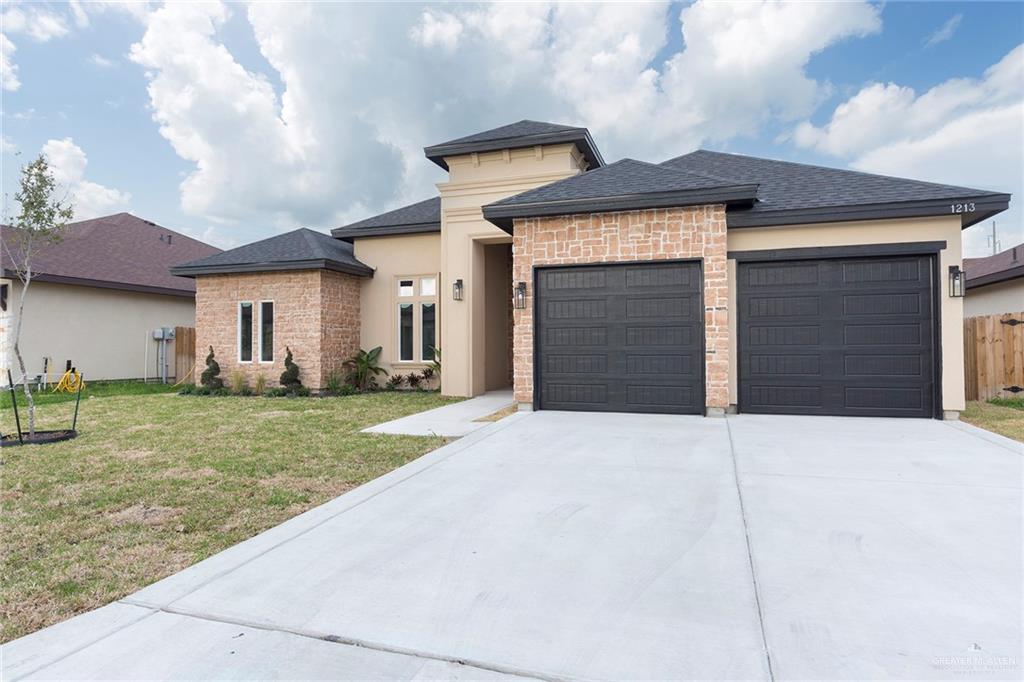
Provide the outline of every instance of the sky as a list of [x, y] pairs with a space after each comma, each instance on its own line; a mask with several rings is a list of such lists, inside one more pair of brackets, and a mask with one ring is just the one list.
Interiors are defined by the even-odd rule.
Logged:
[[[125, 211], [226, 248], [304, 226], [324, 230], [432, 196], [445, 173], [425, 158], [422, 147], [526, 118], [588, 127], [607, 161], [628, 157], [657, 163], [700, 147], [1013, 193], [1010, 210], [995, 218], [997, 236], [1004, 249], [1024, 240], [1024, 2], [929, 2], [697, 3], [570, 4], [368, 3], [3, 3], [0, 18], [0, 172], [5, 218], [17, 212], [13, 200], [20, 168], [43, 152], [81, 219]], [[965, 256], [990, 254], [990, 221], [964, 231]]]

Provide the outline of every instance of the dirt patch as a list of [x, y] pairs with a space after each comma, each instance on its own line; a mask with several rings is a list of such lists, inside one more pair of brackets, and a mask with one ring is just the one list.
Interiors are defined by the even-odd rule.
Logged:
[[140, 524], [151, 526], [160, 526], [172, 520], [181, 514], [181, 510], [173, 508], [158, 506], [151, 506], [143, 504], [137, 504], [127, 508], [107, 514], [108, 518], [117, 525]]
[[500, 420], [517, 412], [518, 408], [517, 405], [511, 405], [507, 407], [488, 415], [472, 420], [475, 422], [495, 422]]

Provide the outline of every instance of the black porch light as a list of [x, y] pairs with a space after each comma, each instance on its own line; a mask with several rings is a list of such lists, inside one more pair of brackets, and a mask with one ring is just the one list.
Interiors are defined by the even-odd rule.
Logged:
[[949, 297], [963, 297], [964, 294], [966, 274], [958, 265], [951, 265], [949, 268]]
[[514, 291], [513, 305], [515, 309], [526, 309], [526, 282], [521, 281], [516, 284]]
[[463, 281], [461, 278], [455, 280], [453, 284], [452, 294], [453, 300], [458, 301], [462, 301], [464, 296], [464, 290]]

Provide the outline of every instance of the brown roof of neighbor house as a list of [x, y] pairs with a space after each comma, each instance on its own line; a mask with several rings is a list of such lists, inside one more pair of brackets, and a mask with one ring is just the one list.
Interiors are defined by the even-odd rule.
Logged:
[[966, 284], [968, 288], [977, 287], [1017, 278], [1024, 277], [1024, 242], [992, 256], [977, 258], [964, 258], [963, 267], [967, 277]]
[[[195, 296], [195, 283], [193, 279], [171, 275], [169, 270], [174, 265], [219, 253], [220, 249], [128, 213], [117, 214], [68, 224], [59, 243], [44, 246], [38, 253], [33, 266], [35, 280], [144, 292], [186, 296]], [[5, 277], [16, 277], [6, 248], [0, 250], [0, 261]], [[10, 247], [13, 228], [0, 225], [0, 237]]]

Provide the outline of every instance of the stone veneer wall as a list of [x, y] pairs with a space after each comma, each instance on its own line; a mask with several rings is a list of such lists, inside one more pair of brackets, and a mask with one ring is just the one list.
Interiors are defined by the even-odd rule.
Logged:
[[706, 352], [706, 406], [712, 408], [728, 408], [729, 334], [726, 218], [723, 204], [692, 207], [601, 213], [514, 220], [513, 245], [513, 282], [524, 281], [528, 284], [526, 308], [515, 310], [514, 339], [514, 394], [519, 403], [533, 403], [533, 267], [539, 266], [649, 261], [699, 258], [703, 260]]
[[[295, 362], [299, 365], [302, 383], [313, 390], [324, 389], [329, 372], [341, 369], [342, 361], [359, 348], [360, 326], [360, 277], [324, 270], [301, 270], [297, 271], [205, 275], [197, 278], [196, 310], [196, 334], [197, 374], [202, 371], [209, 346], [213, 347], [226, 383], [232, 370], [241, 369], [252, 383], [259, 374], [265, 374], [268, 386], [276, 386], [284, 368], [285, 346], [291, 347]], [[258, 311], [259, 301], [274, 301], [274, 347], [273, 362], [258, 362]], [[238, 319], [237, 305], [242, 301], [252, 301], [254, 305], [253, 338], [253, 362], [238, 363], [237, 331]]]

